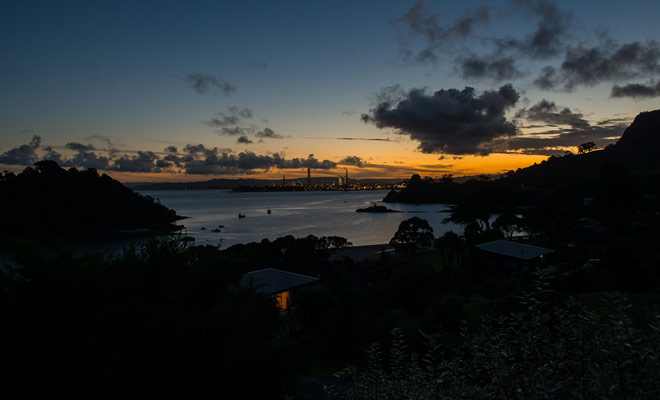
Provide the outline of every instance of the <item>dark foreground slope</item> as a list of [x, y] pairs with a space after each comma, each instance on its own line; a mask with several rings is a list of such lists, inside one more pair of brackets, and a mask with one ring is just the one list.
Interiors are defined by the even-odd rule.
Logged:
[[423, 179], [418, 176], [411, 178], [407, 188], [399, 191], [391, 191], [383, 201], [390, 202], [430, 203], [436, 202], [451, 203], [462, 203], [475, 198], [487, 199], [495, 207], [499, 206], [503, 207], [510, 204], [525, 205], [535, 204], [549, 196], [558, 196], [564, 199], [590, 197], [601, 188], [604, 182], [620, 182], [627, 180], [642, 192], [658, 193], [660, 178], [660, 110], [640, 113], [624, 132], [617, 144], [598, 151], [578, 155], [554, 156], [543, 162], [510, 173], [500, 179], [490, 181], [473, 179], [461, 184], [448, 180], [434, 181], [428, 178]]
[[81, 236], [97, 233], [141, 228], [158, 229], [174, 229], [171, 223], [180, 218], [175, 211], [157, 203], [152, 199], [138, 194], [107, 175], [99, 175], [95, 169], [80, 171], [74, 168], [67, 170], [61, 169], [55, 161], [42, 161], [35, 164], [36, 168], [27, 168], [17, 175], [10, 173], [0, 174], [0, 218], [3, 222], [2, 237], [13, 237], [27, 235], [32, 237]]

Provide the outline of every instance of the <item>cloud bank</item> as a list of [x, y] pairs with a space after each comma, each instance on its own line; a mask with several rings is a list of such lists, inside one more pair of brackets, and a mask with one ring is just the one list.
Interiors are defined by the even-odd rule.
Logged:
[[494, 91], [485, 91], [479, 96], [473, 88], [440, 90], [430, 94], [422, 89], [411, 89], [404, 98], [396, 103], [384, 102], [377, 105], [361, 117], [364, 122], [373, 124], [380, 128], [393, 128], [396, 133], [408, 136], [419, 143], [419, 149], [425, 153], [441, 153], [461, 155], [468, 154], [486, 155], [493, 150], [489, 145], [493, 140], [517, 135], [516, 125], [506, 119], [505, 112], [518, 103], [519, 95], [511, 85], [507, 84]]
[[[121, 154], [104, 151], [108, 156], [103, 155], [92, 146], [74, 142], [67, 143], [63, 148], [75, 152], [69, 157], [65, 157], [51, 147], [44, 148], [41, 157], [37, 151], [40, 147], [41, 141], [40, 136], [34, 136], [31, 142], [9, 150], [0, 155], [0, 163], [10, 165], [30, 166], [39, 160], [48, 159], [56, 161], [63, 167], [72, 167], [93, 168], [106, 171], [149, 173], [165, 172], [191, 174], [247, 175], [274, 169], [290, 170], [310, 168], [320, 170], [328, 170], [336, 168], [338, 163], [327, 159], [321, 160], [310, 154], [305, 158], [288, 158], [279, 153], [260, 155], [250, 151], [235, 153], [230, 149], [210, 148], [200, 144], [187, 144], [178, 152], [177, 146], [167, 146], [161, 154], [150, 151], [125, 152]], [[360, 166], [364, 161], [356, 156], [348, 156], [340, 163]]]

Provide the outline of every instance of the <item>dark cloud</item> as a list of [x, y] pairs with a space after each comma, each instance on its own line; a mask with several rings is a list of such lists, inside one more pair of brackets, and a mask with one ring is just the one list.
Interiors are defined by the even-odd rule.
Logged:
[[539, 88], [545, 90], [551, 90], [558, 84], [559, 80], [559, 74], [557, 70], [552, 66], [546, 66], [542, 68], [541, 72], [537, 78], [532, 82]]
[[244, 135], [245, 136], [241, 136], [237, 139], [237, 143], [242, 144], [251, 144], [254, 142], [248, 138], [248, 137]]
[[[163, 161], [167, 163], [168, 167], [176, 166], [179, 167], [183, 166], [184, 161], [182, 157], [177, 156], [173, 154], [169, 154], [165, 156], [159, 161]], [[164, 168], [166, 167], [161, 167]]]
[[487, 25], [490, 19], [490, 13], [488, 7], [481, 7], [472, 12], [468, 10], [452, 24], [447, 27], [442, 26], [438, 15], [430, 11], [422, 0], [418, 0], [398, 21], [406, 26], [411, 33], [423, 37], [429, 47], [421, 52], [417, 58], [421, 61], [428, 60], [435, 58], [434, 51], [446, 45], [451, 41], [457, 38], [464, 38], [472, 35], [475, 28], [480, 25]]
[[518, 112], [516, 116], [528, 119], [529, 121], [540, 122], [553, 125], [568, 125], [574, 128], [589, 128], [590, 126], [589, 122], [585, 119], [581, 113], [574, 113], [568, 108], [559, 109], [559, 108], [554, 102], [543, 99], [528, 109], [524, 109]]
[[652, 83], [647, 85], [643, 84], [634, 83], [630, 83], [623, 86], [614, 85], [612, 89], [610, 96], [614, 98], [618, 98], [629, 97], [636, 99], [656, 97], [660, 97], [660, 82], [656, 83], [658, 84], [653, 85]]
[[516, 126], [505, 118], [505, 112], [517, 103], [519, 96], [511, 84], [503, 85], [498, 91], [487, 91], [477, 97], [473, 88], [467, 87], [463, 90], [454, 89], [442, 90], [429, 94], [421, 89], [413, 89], [409, 91], [406, 98], [396, 104], [386, 102], [379, 104], [368, 113], [362, 115], [362, 121], [375, 124], [379, 128], [394, 128], [398, 134], [409, 135], [411, 139], [419, 142], [419, 149], [425, 153], [472, 154], [485, 155], [492, 151], [488, 145], [494, 139], [513, 136], [518, 132]]
[[481, 57], [474, 55], [459, 59], [459, 69], [463, 78], [469, 80], [476, 80], [486, 78], [490, 78], [496, 81], [506, 81], [521, 76], [522, 72], [516, 67], [513, 57], [506, 57], [489, 59], [486, 57]]
[[110, 136], [98, 135], [93, 135], [82, 138], [88, 141], [92, 141], [97, 140], [102, 142], [106, 144], [107, 146], [112, 147], [113, 143]]
[[[137, 155], [131, 156], [126, 155], [114, 160], [113, 164], [109, 169], [122, 172], [138, 172], [142, 173], [155, 172], [161, 172], [162, 168], [156, 165], [160, 158], [154, 153], [150, 151], [138, 151]], [[169, 165], [168, 163], [163, 165]]]
[[630, 124], [629, 120], [614, 120], [610, 121], [602, 121], [584, 128], [569, 128], [531, 135], [524, 137], [518, 137], [511, 139], [506, 142], [506, 146], [510, 150], [527, 154], [548, 155], [559, 154], [566, 148], [579, 146], [580, 144], [588, 142], [594, 142], [598, 148], [603, 148], [609, 144], [615, 143], [625, 129]]
[[577, 46], [567, 49], [560, 69], [550, 66], [546, 66], [534, 82], [540, 89], [561, 89], [569, 91], [579, 86], [593, 86], [602, 82], [636, 78], [651, 78], [660, 73], [660, 46], [655, 40], [644, 43], [636, 42], [620, 45], [609, 43], [592, 47]]
[[[330, 140], [354, 141], [370, 141], [387, 142], [391, 142], [396, 141], [389, 138], [373, 138], [351, 137], [303, 137], [301, 138], [307, 139]], [[360, 117], [363, 119], [364, 121], [364, 117]]]
[[[219, 154], [222, 151], [216, 147], [212, 148], [206, 148], [203, 144], [191, 145], [193, 144], [188, 144], [183, 148], [183, 152], [190, 154], [191, 156], [202, 155], [207, 157]], [[228, 153], [232, 151], [228, 149], [224, 149], [223, 151]]]
[[58, 152], [54, 150], [51, 146], [47, 146], [43, 148], [45, 152], [46, 152], [43, 158], [45, 160], [52, 160], [58, 162], [58, 164], [63, 164], [62, 159], [62, 155]]
[[348, 156], [339, 161], [339, 164], [356, 166], [362, 168], [365, 164], [365, 162], [361, 157], [357, 156]]
[[0, 155], [0, 164], [30, 166], [34, 164], [39, 159], [35, 151], [40, 147], [41, 141], [41, 137], [37, 135], [34, 135], [29, 144], [24, 144], [18, 147], [11, 149]]
[[242, 122], [242, 119], [247, 119], [252, 118], [253, 114], [252, 111], [246, 108], [241, 109], [235, 106], [227, 107], [227, 112], [221, 112], [215, 113], [218, 117], [204, 122], [208, 125], [214, 127], [223, 127], [227, 126], [236, 125]]
[[100, 155], [96, 154], [95, 152], [82, 150], [77, 152], [71, 159], [61, 160], [60, 164], [64, 167], [72, 167], [93, 168], [101, 170], [108, 169], [111, 159], [107, 157]]
[[236, 126], [232, 127], [223, 127], [214, 131], [217, 133], [228, 136], [237, 136], [241, 135], [244, 136], [248, 134], [250, 134], [254, 132], [254, 128], [252, 127], [245, 127]]
[[207, 121], [202, 121], [207, 125], [215, 129], [215, 132], [223, 135], [232, 136], [245, 135], [253, 133], [256, 127], [252, 126], [246, 127], [242, 125], [244, 120], [253, 118], [253, 112], [246, 108], [240, 108], [235, 106], [227, 107], [227, 112], [220, 112], [216, 113], [217, 117], [212, 118]]
[[350, 137], [341, 137], [337, 138], [330, 138], [332, 139], [350, 141], [354, 140], [361, 141], [375, 141], [388, 142], [393, 141], [389, 138], [370, 138]]
[[[476, 29], [489, 23], [492, 15], [505, 16], [511, 13], [502, 11], [497, 13], [493, 12], [498, 7], [494, 6], [477, 8], [473, 11], [467, 11], [459, 18], [452, 23], [443, 25], [439, 16], [428, 9], [422, 0], [415, 3], [397, 22], [403, 24], [407, 29], [407, 33], [399, 38], [404, 59], [424, 63], [434, 63], [442, 57], [452, 53], [461, 55], [455, 59], [458, 70], [464, 78], [476, 80], [486, 78], [502, 81], [507, 81], [523, 74], [516, 64], [520, 59], [547, 59], [562, 53], [572, 31], [573, 17], [571, 13], [558, 7], [554, 0], [511, 0], [515, 9], [527, 13], [526, 18], [530, 15], [536, 23], [536, 29], [518, 37], [499, 37], [485, 32], [479, 38], [481, 45], [490, 46], [490, 51], [487, 50], [476, 56], [465, 50], [471, 46], [457, 47], [458, 41], [476, 38]], [[417, 38], [423, 39], [423, 46], [414, 45]]]
[[269, 128], [264, 128], [263, 130], [256, 133], [255, 136], [261, 138], [266, 138], [281, 139], [284, 137], [283, 136], [276, 133], [271, 129]]
[[507, 39], [500, 42], [500, 48], [506, 50], [514, 50], [520, 54], [531, 58], [542, 59], [558, 55], [564, 50], [564, 43], [567, 38], [573, 22], [572, 14], [560, 9], [554, 1], [548, 0], [514, 0], [517, 4], [524, 7], [534, 15], [540, 18], [535, 31], [525, 37], [521, 40], [513, 39]]
[[80, 152], [84, 152], [91, 151], [95, 150], [95, 147], [91, 144], [84, 144], [76, 142], [70, 142], [65, 145], [65, 147], [69, 149]]
[[178, 150], [176, 146], [170, 145], [171, 146], [167, 146], [163, 151], [169, 153], [178, 153]]
[[485, 41], [495, 45], [495, 49], [491, 55], [471, 55], [458, 58], [458, 68], [463, 78], [476, 80], [486, 78], [498, 81], [507, 81], [522, 76], [523, 72], [516, 65], [517, 60], [524, 59], [545, 59], [556, 56], [565, 50], [565, 43], [573, 24], [572, 14], [559, 8], [554, 1], [546, 0], [513, 0], [516, 5], [526, 10], [539, 19], [536, 30], [521, 38], [490, 38]]
[[226, 95], [230, 94], [236, 90], [234, 86], [215, 75], [211, 74], [192, 73], [184, 77], [178, 77], [187, 82], [191, 88], [195, 89], [196, 92], [200, 94], [205, 94], [211, 92], [215, 94], [220, 91]]
[[268, 170], [272, 168], [285, 169], [298, 169], [303, 168], [322, 169], [326, 170], [336, 168], [337, 163], [327, 160], [320, 161], [311, 154], [305, 159], [301, 158], [286, 159], [278, 153], [272, 155], [258, 155], [249, 151], [236, 154], [221, 153], [210, 155], [200, 159], [196, 158], [185, 161], [183, 168], [190, 174], [247, 174], [251, 173], [255, 170]]

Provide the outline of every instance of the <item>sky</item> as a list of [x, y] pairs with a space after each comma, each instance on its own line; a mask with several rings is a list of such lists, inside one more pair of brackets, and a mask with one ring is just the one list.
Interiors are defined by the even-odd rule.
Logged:
[[314, 176], [340, 176], [347, 168], [352, 178], [405, 178], [415, 173], [423, 176], [497, 174], [543, 161], [549, 156], [575, 152], [580, 143], [594, 142], [599, 149], [615, 142], [638, 113], [660, 108], [660, 1], [580, 1], [522, 0], [492, 1], [278, 1], [6, 1], [0, 2], [0, 170], [18, 171], [43, 159], [56, 159], [63, 167], [94, 168], [122, 181], [173, 181], [239, 177], [272, 178], [305, 176], [308, 167]]

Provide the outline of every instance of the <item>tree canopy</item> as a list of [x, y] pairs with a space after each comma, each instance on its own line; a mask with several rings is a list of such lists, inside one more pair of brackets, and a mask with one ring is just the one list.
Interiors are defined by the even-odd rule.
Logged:
[[397, 231], [392, 239], [390, 240], [390, 244], [394, 246], [397, 251], [402, 252], [414, 252], [417, 246], [428, 246], [434, 241], [433, 228], [429, 225], [427, 221], [418, 217], [414, 217], [401, 222]]

